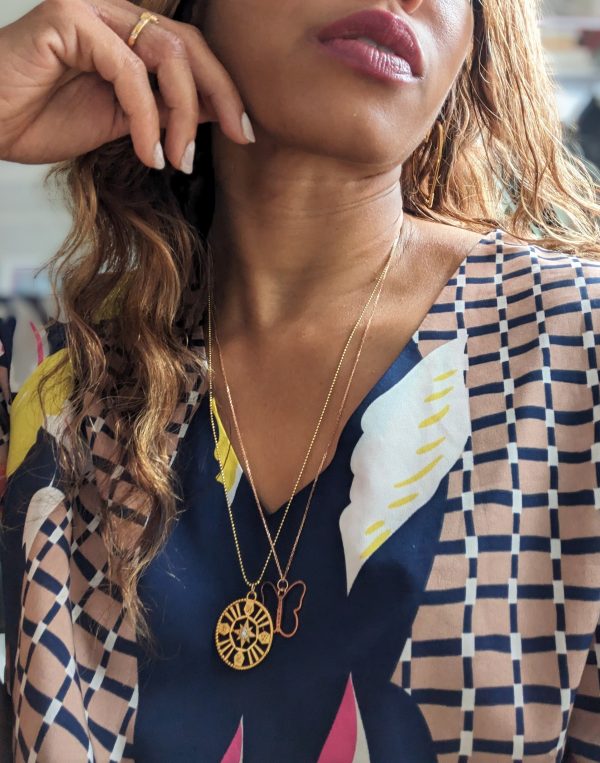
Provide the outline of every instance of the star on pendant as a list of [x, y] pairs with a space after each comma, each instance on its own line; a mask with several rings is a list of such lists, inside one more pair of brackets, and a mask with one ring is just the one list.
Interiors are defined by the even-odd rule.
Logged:
[[250, 622], [247, 619], [244, 624], [241, 624], [235, 633], [238, 639], [243, 646], [245, 644], [253, 638], [255, 634], [252, 630]]

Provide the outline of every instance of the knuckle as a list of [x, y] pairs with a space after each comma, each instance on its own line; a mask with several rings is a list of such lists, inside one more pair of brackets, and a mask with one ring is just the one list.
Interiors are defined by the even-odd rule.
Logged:
[[90, 10], [95, 13], [98, 18], [105, 23], [108, 23], [110, 20], [110, 15], [107, 8], [103, 4], [94, 3], [90, 5]]
[[186, 25], [184, 30], [184, 34], [189, 37], [192, 44], [206, 46], [206, 41], [203, 34], [198, 27], [191, 25]]
[[122, 65], [124, 69], [135, 76], [147, 75], [147, 71], [146, 66], [141, 58], [132, 52], [130, 53], [126, 53], [123, 58]]
[[79, 4], [81, 0], [43, 0], [41, 7], [47, 12], [52, 15], [72, 14], [75, 6]]
[[183, 58], [187, 56], [185, 42], [179, 35], [172, 31], [164, 28], [161, 35], [161, 43], [166, 53], [174, 57]]

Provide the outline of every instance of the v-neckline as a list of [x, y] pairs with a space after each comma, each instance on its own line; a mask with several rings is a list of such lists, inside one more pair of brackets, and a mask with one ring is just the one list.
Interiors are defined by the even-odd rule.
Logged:
[[[376, 380], [366, 392], [348, 417], [339, 434], [334, 452], [328, 464], [308, 483], [297, 490], [293, 497], [291, 511], [301, 498], [308, 495], [316, 479], [323, 479], [334, 466], [340, 449], [341, 444], [359, 412], [363, 410], [376, 390], [382, 385], [409, 351], [413, 342], [413, 338], [422, 328], [428, 320], [448, 289], [455, 283], [460, 273], [470, 258], [476, 254], [482, 246], [489, 246], [491, 242], [491, 237], [496, 237], [499, 229], [494, 229], [479, 239], [467, 252], [440, 290], [426, 312], [423, 318], [411, 336]], [[250, 481], [242, 464], [234, 448], [228, 433], [224, 431], [224, 426], [218, 410], [216, 398], [212, 398], [218, 415], [220, 431], [224, 432], [228, 443], [228, 447], [239, 466], [241, 472], [240, 481], [244, 481], [254, 499]], [[274, 524], [277, 518], [282, 515], [289, 501], [289, 497], [285, 502], [272, 511], [265, 508], [261, 499], [261, 505], [267, 524]], [[202, 331], [201, 337], [204, 344], [204, 332]]]

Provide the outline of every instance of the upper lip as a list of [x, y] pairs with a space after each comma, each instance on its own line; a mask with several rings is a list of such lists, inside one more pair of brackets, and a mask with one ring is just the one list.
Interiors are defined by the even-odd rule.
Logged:
[[422, 76], [423, 70], [423, 55], [416, 34], [407, 22], [399, 16], [383, 9], [366, 9], [338, 20], [320, 30], [317, 35], [318, 39], [322, 42], [337, 38], [355, 38], [363, 36], [373, 39], [376, 43], [390, 48], [394, 53], [408, 62], [414, 76]]

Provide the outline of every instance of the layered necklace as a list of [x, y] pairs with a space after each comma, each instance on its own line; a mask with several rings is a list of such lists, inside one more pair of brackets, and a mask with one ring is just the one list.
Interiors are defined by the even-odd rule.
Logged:
[[[289, 639], [298, 631], [299, 614], [306, 592], [306, 584], [301, 580], [290, 583], [288, 577], [291, 566], [306, 520], [318, 479], [337, 430], [352, 381], [377, 304], [400, 237], [398, 232], [386, 261], [364, 306], [349, 335], [342, 352], [320, 415], [301, 468], [273, 539], [254, 482], [242, 438], [225, 370], [221, 349], [214, 325], [212, 283], [209, 288], [207, 317], [208, 337], [209, 415], [234, 543], [242, 578], [248, 589], [246, 594], [227, 605], [217, 620], [215, 631], [215, 643], [218, 654], [229, 667], [239, 670], [251, 669], [261, 663], [269, 652], [276, 634]], [[214, 413], [212, 346], [213, 330], [215, 335], [226, 392], [247, 475], [270, 548], [259, 575], [254, 581], [249, 578], [244, 563], [219, 449]], [[373, 308], [364, 330], [337, 415], [333, 433], [327, 444], [309, 494], [302, 518], [286, 566], [281, 565], [276, 546], [292, 502], [300, 482], [334, 390], [346, 353], [359, 325], [372, 302]], [[283, 627], [285, 600], [295, 590], [294, 625], [290, 630]], [[279, 576], [277, 583], [262, 580], [272, 556]], [[277, 602], [274, 622], [265, 600], [268, 588], [275, 594]]]

